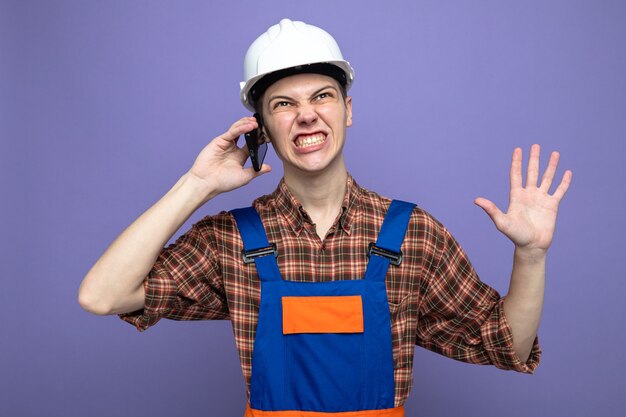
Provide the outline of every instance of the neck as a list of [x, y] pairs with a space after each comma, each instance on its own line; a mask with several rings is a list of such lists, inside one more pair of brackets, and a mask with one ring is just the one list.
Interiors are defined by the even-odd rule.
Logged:
[[328, 169], [318, 173], [306, 173], [285, 171], [285, 182], [291, 192], [301, 204], [314, 221], [324, 218], [331, 217], [332, 222], [339, 212], [345, 196], [347, 177], [347, 171], [344, 164], [340, 162], [334, 169]]

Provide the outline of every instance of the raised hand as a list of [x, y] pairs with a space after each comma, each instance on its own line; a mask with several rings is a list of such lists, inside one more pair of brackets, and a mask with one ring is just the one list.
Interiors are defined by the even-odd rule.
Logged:
[[553, 194], [549, 193], [559, 161], [559, 152], [552, 152], [548, 165], [538, 186], [540, 146], [536, 144], [531, 147], [527, 171], [526, 185], [522, 186], [522, 148], [516, 148], [513, 153], [510, 174], [510, 182], [511, 186], [508, 211], [504, 213], [492, 202], [484, 198], [477, 198], [474, 202], [486, 212], [495, 224], [496, 228], [508, 237], [515, 245], [517, 249], [521, 249], [530, 254], [539, 255], [545, 255], [552, 241], [554, 232], [559, 204], [569, 187], [572, 177], [572, 172], [567, 169]]
[[188, 174], [206, 184], [208, 192], [207, 198], [238, 188], [248, 183], [258, 176], [271, 171], [271, 167], [266, 164], [262, 165], [261, 171], [255, 172], [252, 167], [244, 168], [245, 162], [249, 156], [247, 147], [244, 142], [242, 147], [237, 146], [237, 142], [240, 136], [257, 128], [257, 123], [254, 117], [243, 117], [234, 123], [226, 132], [212, 140], [199, 154]]
[[264, 164], [260, 172], [256, 173], [252, 167], [248, 168], [243, 167], [248, 155], [247, 147], [239, 148], [236, 143], [239, 136], [257, 127], [256, 120], [252, 117], [246, 117], [237, 121], [224, 133], [214, 139], [201, 151], [191, 169], [158, 201], [123, 231], [93, 266], [83, 281], [79, 293], [79, 302], [83, 308], [96, 314], [117, 314], [135, 311], [145, 306], [145, 298], [144, 281], [166, 243], [193, 213], [198, 208], [211, 198], [222, 192], [228, 191], [246, 184], [259, 175], [270, 171], [270, 167]]

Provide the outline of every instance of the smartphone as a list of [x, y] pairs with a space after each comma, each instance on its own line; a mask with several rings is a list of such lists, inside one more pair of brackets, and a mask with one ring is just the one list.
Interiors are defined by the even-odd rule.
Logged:
[[261, 116], [257, 113], [253, 114], [256, 119], [259, 127], [245, 134], [245, 138], [248, 149], [251, 162], [255, 171], [260, 171], [262, 165], [267, 151], [267, 145], [263, 131], [263, 125]]

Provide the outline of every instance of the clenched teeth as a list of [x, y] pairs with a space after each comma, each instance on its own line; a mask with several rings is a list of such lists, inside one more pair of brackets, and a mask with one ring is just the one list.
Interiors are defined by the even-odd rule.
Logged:
[[302, 148], [317, 145], [323, 143], [325, 140], [325, 135], [323, 134], [315, 134], [317, 135], [309, 136], [301, 136], [296, 139], [295, 143], [298, 148]]

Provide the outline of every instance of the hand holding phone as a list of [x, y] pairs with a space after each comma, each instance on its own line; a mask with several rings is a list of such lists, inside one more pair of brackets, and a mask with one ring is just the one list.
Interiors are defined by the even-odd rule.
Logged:
[[245, 134], [245, 138], [248, 149], [251, 162], [255, 171], [260, 171], [267, 151], [267, 145], [263, 131], [263, 125], [261, 115], [255, 112], [254, 116], [257, 121], [258, 127], [250, 132]]

